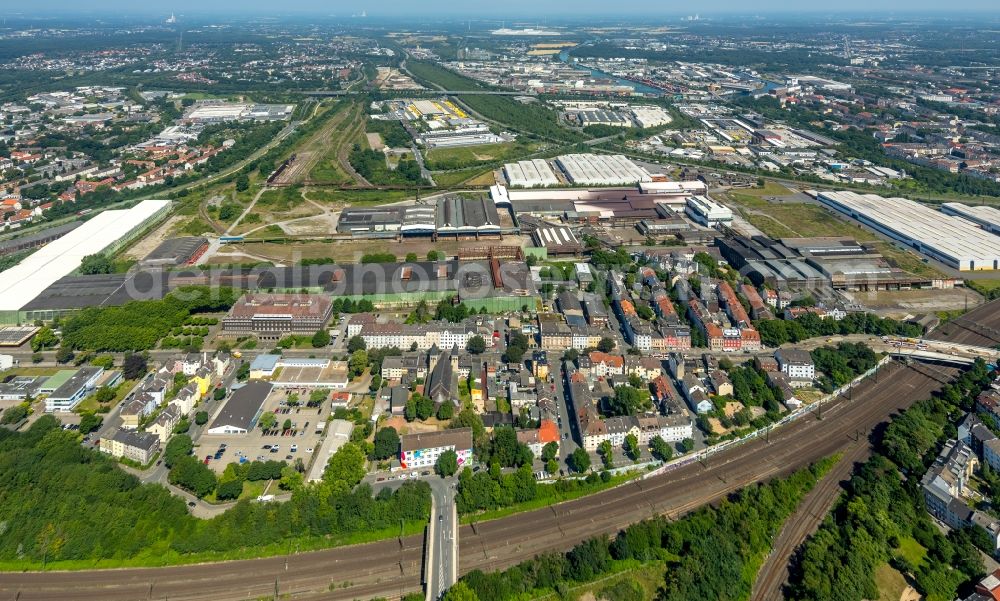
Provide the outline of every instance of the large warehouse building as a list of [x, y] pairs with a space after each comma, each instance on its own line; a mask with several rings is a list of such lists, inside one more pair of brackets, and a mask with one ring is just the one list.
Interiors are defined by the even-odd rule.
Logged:
[[113, 253], [132, 240], [144, 230], [146, 226], [156, 221], [169, 210], [170, 200], [146, 200], [129, 209], [103, 211], [62, 237], [53, 241], [26, 258], [16, 266], [4, 272], [0, 282], [0, 323], [14, 324], [22, 320], [19, 311], [59, 279], [72, 273], [80, 266], [85, 256], [101, 253]]
[[945, 203], [941, 205], [941, 210], [944, 214], [962, 218], [975, 224], [988, 232], [1000, 235], [1000, 210], [990, 206], [970, 206], [959, 203]]
[[554, 186], [560, 183], [548, 162], [542, 159], [521, 160], [515, 163], [509, 163], [504, 165], [504, 174], [510, 186], [528, 188], [535, 187]]
[[962, 271], [1000, 270], [1000, 237], [991, 234], [962, 218], [945, 215], [927, 206], [902, 198], [886, 198], [872, 194], [861, 194], [847, 191], [837, 192], [823, 192], [817, 194], [817, 199], [825, 205], [852, 218], [869, 227], [952, 268]]
[[575, 185], [624, 185], [652, 181], [652, 176], [646, 171], [622, 155], [571, 154], [558, 157], [556, 162], [571, 183]]

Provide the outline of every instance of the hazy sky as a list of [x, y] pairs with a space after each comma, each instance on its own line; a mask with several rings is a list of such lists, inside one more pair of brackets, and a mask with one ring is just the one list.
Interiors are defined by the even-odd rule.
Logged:
[[4, 9], [8, 15], [17, 14], [28, 16], [61, 12], [77, 14], [85, 13], [114, 12], [121, 14], [177, 14], [260, 13], [285, 14], [295, 12], [305, 12], [346, 16], [365, 10], [369, 16], [422, 15], [434, 14], [459, 16], [477, 14], [506, 17], [513, 19], [523, 16], [561, 18], [590, 14], [607, 15], [619, 14], [646, 15], [711, 14], [721, 12], [751, 13], [820, 11], [825, 12], [863, 12], [961, 11], [965, 12], [988, 11], [1000, 14], [996, 0], [966, 0], [958, 5], [942, 3], [938, 0], [839, 0], [835, 2], [812, 2], [796, 0], [702, 0], [698, 2], [671, 0], [509, 0], [497, 3], [468, 0], [459, 3], [452, 0], [372, 1], [354, 0], [184, 0], [137, 2], [133, 0], [33, 0], [26, 3], [15, 3]]

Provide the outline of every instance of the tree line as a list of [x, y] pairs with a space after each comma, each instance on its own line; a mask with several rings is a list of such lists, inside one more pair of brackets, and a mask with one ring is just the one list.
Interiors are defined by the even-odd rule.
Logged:
[[462, 577], [459, 590], [468, 589], [467, 601], [502, 601], [537, 597], [554, 592], [566, 597], [570, 586], [598, 579], [621, 569], [651, 563], [664, 565], [665, 581], [656, 598], [662, 601], [688, 601], [692, 599], [748, 599], [754, 577], [784, 520], [793, 512], [802, 498], [832, 465], [834, 460], [826, 460], [786, 478], [745, 488], [714, 506], [706, 506], [679, 520], [658, 517], [637, 523], [622, 530], [613, 538], [602, 536], [583, 541], [565, 553], [545, 553], [501, 572], [485, 573], [476, 569]]
[[[183, 499], [173, 496], [162, 486], [144, 483], [121, 470], [113, 459], [81, 445], [79, 434], [63, 430], [53, 416], [43, 416], [22, 433], [0, 429], [0, 480], [8, 483], [0, 497], [0, 512], [6, 517], [6, 536], [0, 537], [0, 560], [30, 562], [73, 560], [161, 563], [199, 552], [226, 552], [234, 549], [259, 549], [264, 554], [268, 547], [291, 540], [334, 540], [355, 533], [364, 533], [399, 527], [404, 522], [423, 522], [430, 516], [430, 488], [423, 482], [407, 482], [396, 491], [381, 491], [376, 497], [367, 485], [357, 486], [364, 474], [364, 456], [355, 444], [348, 443], [332, 457], [322, 482], [300, 486], [287, 503], [238, 502], [237, 506], [210, 520], [199, 520], [188, 513]], [[250, 469], [269, 470], [266, 464]]]
[[[953, 530], [945, 537], [926, 511], [919, 481], [936, 457], [940, 446], [946, 438], [955, 436], [955, 424], [973, 407], [975, 397], [991, 380], [985, 364], [980, 361], [952, 383], [945, 386], [930, 398], [920, 401], [894, 419], [877, 445], [877, 452], [853, 476], [844, 495], [818, 531], [805, 543], [793, 567], [787, 598], [799, 601], [856, 601], [878, 598], [875, 570], [886, 562], [899, 571], [912, 577], [916, 589], [930, 601], [947, 601], [968, 593], [968, 583], [979, 580], [984, 571], [977, 547], [992, 554], [994, 550], [985, 532], [979, 529]], [[903, 539], [913, 539], [927, 550], [927, 558], [919, 565], [913, 565], [900, 550]]]

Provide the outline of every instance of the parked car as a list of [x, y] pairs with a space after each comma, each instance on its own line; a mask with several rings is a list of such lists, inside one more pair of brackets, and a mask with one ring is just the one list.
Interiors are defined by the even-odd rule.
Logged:
[[292, 444], [290, 448], [290, 452], [293, 453], [297, 452], [298, 449], [297, 444]]

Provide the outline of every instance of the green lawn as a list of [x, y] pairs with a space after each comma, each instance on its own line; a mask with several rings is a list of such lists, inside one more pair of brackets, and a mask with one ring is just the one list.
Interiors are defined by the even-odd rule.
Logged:
[[911, 537], [901, 538], [899, 546], [896, 550], [897, 554], [903, 557], [912, 565], [919, 568], [923, 563], [927, 554], [927, 550], [921, 544]]
[[882, 563], [876, 568], [875, 575], [875, 580], [879, 593], [879, 601], [898, 601], [907, 585], [905, 579], [902, 574], [893, 568], [887, 563]]
[[305, 192], [308, 198], [318, 202], [334, 202], [347, 203], [353, 205], [378, 205], [397, 202], [414, 197], [414, 192], [407, 190], [344, 190], [327, 187], [308, 187]]
[[504, 143], [433, 149], [426, 152], [426, 161], [428, 169], [435, 170], [444, 170], [461, 169], [485, 163], [507, 160], [532, 153], [537, 149], [537, 144], [518, 141], [511, 143]]

